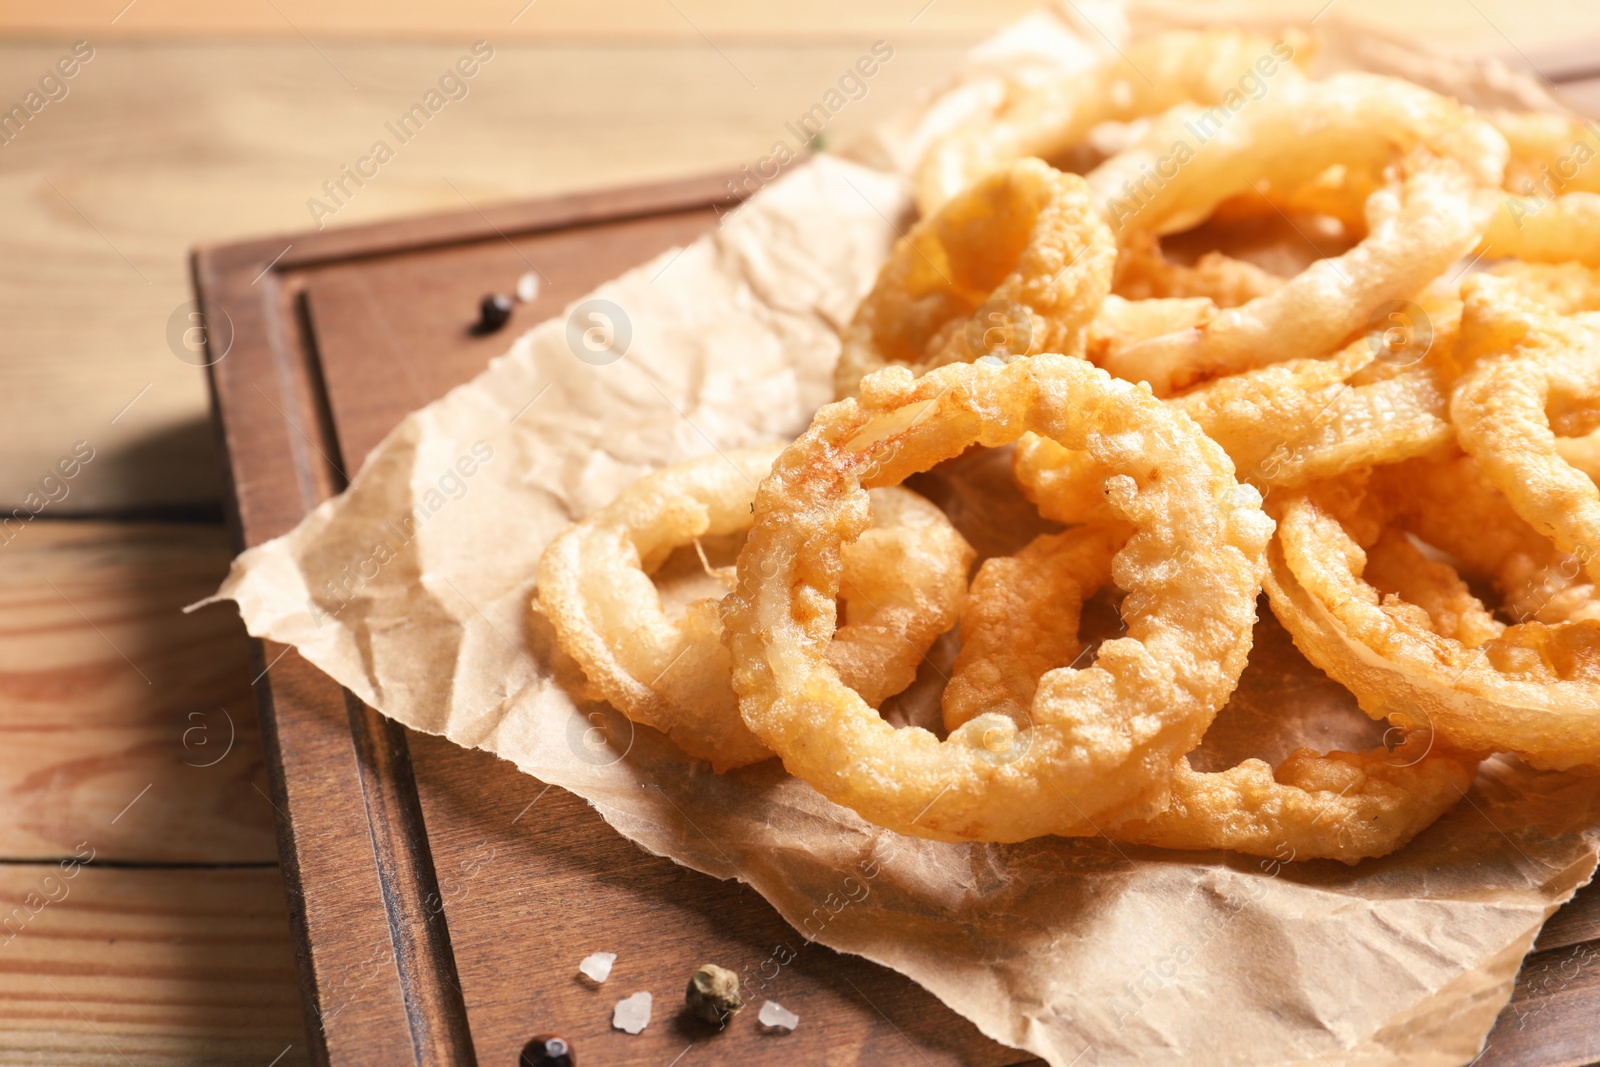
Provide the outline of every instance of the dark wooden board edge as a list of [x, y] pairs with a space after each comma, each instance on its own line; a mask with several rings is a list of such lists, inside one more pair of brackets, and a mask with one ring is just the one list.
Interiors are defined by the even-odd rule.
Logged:
[[269, 269], [280, 274], [330, 261], [348, 261], [405, 251], [416, 252], [439, 246], [470, 243], [515, 234], [711, 206], [730, 209], [738, 203], [730, 174], [693, 176], [654, 183], [567, 194], [491, 206], [323, 230], [264, 236], [212, 245], [202, 244], [193, 251], [198, 286], [201, 263], [209, 277], [248, 275], [253, 281]]
[[[476, 1065], [476, 1059], [444, 913], [429, 903], [440, 898], [437, 877], [415, 781], [404, 727], [368, 706], [347, 689], [341, 689], [359, 781], [396, 973], [417, 1064]], [[317, 415], [315, 437], [321, 442], [317, 452], [327, 465], [328, 496], [348, 488], [348, 465], [329, 403], [323, 363], [303, 291], [296, 291], [294, 305], [297, 332], [306, 356], [307, 383]]]
[[[427, 903], [440, 898], [403, 730], [279, 645], [252, 641], [256, 693], [286, 889], [313, 1063], [390, 1063], [390, 1038], [404, 1029], [417, 1064], [476, 1063], [443, 913]], [[727, 176], [711, 175], [384, 223], [197, 247], [190, 262], [196, 298], [211, 323], [222, 308], [230, 325], [224, 350], [218, 351], [216, 331], [207, 329], [207, 376], [230, 527], [238, 550], [286, 532], [310, 509], [343, 489], [345, 466], [328, 408], [320, 363], [294, 272], [323, 263], [348, 261], [679, 210], [731, 203]], [[234, 457], [246, 412], [231, 398], [258, 391], [282, 418], [289, 462], [241, 485]], [[388, 952], [361, 952], [357, 916], [320, 913], [315, 889], [328, 877], [329, 843], [338, 843], [341, 886], [356, 893], [354, 911], [384, 918]], [[317, 795], [301, 798], [300, 766], [315, 762]], [[342, 753], [338, 725], [318, 720], [318, 708], [346, 708]], [[329, 801], [360, 796], [361, 810]], [[323, 929], [336, 929], [346, 938], [318, 938]]]
[[[393, 1036], [406, 1034], [417, 1064], [475, 1064], [443, 918], [424, 903], [438, 892], [402, 727], [381, 717], [288, 650], [256, 642], [258, 704], [276, 814], [312, 1058], [315, 1063], [378, 1063], [393, 1057]], [[203, 308], [220, 293], [235, 318], [234, 359], [219, 358], [208, 368], [237, 539], [245, 546], [265, 539], [262, 527], [290, 523], [344, 486], [338, 447], [317, 394], [319, 370], [311, 337], [304, 334], [299, 292], [272, 273], [244, 277], [249, 260], [215, 263], [202, 252], [195, 256], [197, 287]], [[290, 447], [291, 461], [268, 483], [241, 487], [233, 476], [234, 436], [240, 416], [229, 397], [258, 390], [306, 448]], [[337, 879], [344, 897], [336, 910], [324, 908], [316, 889]], [[350, 1039], [336, 1041], [329, 1024], [340, 1015], [354, 1022], [339, 1027]], [[328, 721], [321, 708], [346, 708], [345, 722]], [[353, 937], [318, 939], [317, 932], [326, 927]]]

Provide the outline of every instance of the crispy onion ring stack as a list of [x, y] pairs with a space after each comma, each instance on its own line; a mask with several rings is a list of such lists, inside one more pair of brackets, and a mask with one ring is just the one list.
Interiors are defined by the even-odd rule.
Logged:
[[[1045, 834], [1096, 835], [1147, 846], [1359, 861], [1404, 847], [1470, 790], [1480, 760], [1506, 752], [1549, 771], [1600, 768], [1600, 130], [1557, 115], [1483, 114], [1403, 80], [1360, 74], [1309, 77], [1309, 40], [1210, 30], [1156, 36], [1086, 73], [1009, 83], [997, 108], [934, 140], [913, 177], [921, 217], [899, 241], [842, 336], [836, 396], [793, 444], [704, 457], [650, 474], [559, 536], [543, 554], [536, 604], [584, 675], [578, 696], [604, 699], [723, 772], [776, 754], [791, 774], [880, 827], [933, 839], [1009, 842]], [[1246, 668], [1261, 590], [1298, 648], [1390, 730], [1377, 748], [1245, 760], [1216, 771], [1192, 756]], [[992, 457], [1042, 517], [1028, 532], [962, 526], [997, 554], [981, 560], [939, 507], [900, 484], [973, 449], [1009, 449]], [[709, 569], [728, 592], [668, 613], [650, 576], [674, 549], [745, 535], [736, 568]], [[894, 726], [880, 711], [897, 693], [925, 691], [941, 675], [940, 721]], [[1096, 644], [1084, 623], [1093, 599], [1119, 601], [1123, 632]]]

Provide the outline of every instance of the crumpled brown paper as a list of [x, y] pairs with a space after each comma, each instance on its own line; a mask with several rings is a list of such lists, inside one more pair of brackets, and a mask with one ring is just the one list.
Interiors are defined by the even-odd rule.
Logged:
[[[772, 761], [719, 777], [602, 705], [576, 706], [561, 683], [562, 666], [528, 607], [540, 550], [565, 522], [602, 504], [640, 473], [694, 455], [798, 433], [830, 394], [838, 331], [866, 289], [909, 210], [904, 172], [933, 131], [994, 100], [1000, 76], [1026, 77], [1095, 60], [1134, 23], [1153, 28], [1167, 17], [1104, 3], [1044, 12], [985, 44], [947, 86], [844, 158], [818, 157], [766, 189], [710, 235], [604, 285], [591, 297], [612, 302], [632, 336], [615, 362], [583, 346], [581, 336], [563, 317], [535, 327], [476, 379], [406, 418], [367, 459], [350, 490], [311, 513], [292, 533], [243, 553], [218, 596], [236, 600], [251, 634], [288, 644], [380, 711], [412, 727], [497, 753], [532, 775], [580, 794], [639, 846], [715, 876], [747, 881], [805, 935], [895, 968], [924, 985], [993, 1038], [1062, 1065], [1073, 1063], [1434, 1064], [1470, 1061], [1508, 996], [1518, 964], [1546, 917], [1593, 873], [1600, 844], [1600, 780], [1530, 772], [1504, 759], [1486, 763], [1468, 799], [1398, 855], [1355, 866], [1162, 852], [1094, 840], [1041, 839], [1017, 845], [948, 844], [898, 837], [823, 799]], [[1250, 668], [1196, 758], [1208, 770], [1254, 754], [1274, 761], [1296, 745], [1366, 747], [1373, 729], [1341, 689], [1303, 661], [1264, 609]], [[1325, 55], [1408, 73], [1479, 101], [1550, 105], [1538, 90], [1500, 70], [1415, 56], [1377, 41], [1333, 34]], [[1003, 466], [979, 462], [938, 472], [920, 486], [968, 525], [1012, 505]]]

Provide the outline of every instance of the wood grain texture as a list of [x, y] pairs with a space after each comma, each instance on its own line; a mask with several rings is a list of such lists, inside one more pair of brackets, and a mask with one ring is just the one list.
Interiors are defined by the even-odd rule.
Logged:
[[1600, 884], [1592, 883], [1579, 890], [1575, 897], [1555, 913], [1542, 928], [1533, 949], [1540, 952], [1566, 947], [1587, 941], [1600, 941]]
[[[589, 227], [575, 226], [504, 240], [498, 236], [425, 251], [333, 264], [320, 268], [305, 281], [309, 315], [316, 332], [324, 381], [345, 455], [365, 456], [394, 425], [396, 399], [419, 408], [464, 381], [505, 348], [512, 333], [550, 317], [599, 284], [635, 266], [654, 251], [691, 242], [715, 220], [702, 203], [694, 210], [656, 213], [608, 225], [606, 240], [596, 241]], [[511, 290], [518, 276], [532, 269], [547, 277], [534, 304], [517, 307], [504, 333], [476, 337], [469, 332], [480, 292]], [[375, 373], [385, 378], [382, 388], [374, 388]], [[396, 293], [410, 293], [408, 300], [394, 300]], [[721, 190], [706, 182], [707, 194]]]
[[1037, 6], [1040, 0], [991, 0], [982, 4], [952, 0], [877, 0], [866, 3], [830, 0], [801, 5], [775, 0], [552, 0], [409, 0], [392, 4], [369, 0], [329, 4], [306, 0], [277, 0], [271, 5], [209, 3], [204, 0], [142, 0], [111, 22], [129, 0], [69, 0], [40, 10], [13, 4], [0, 11], [0, 33], [39, 35], [95, 34], [108, 38], [234, 35], [298, 39], [300, 33], [315, 38], [454, 38], [463, 34], [486, 35], [497, 40], [588, 40], [705, 43], [702, 34], [719, 42], [757, 38], [772, 40], [846, 39], [865, 34], [931, 39], [965, 36], [1020, 17]]
[[[365, 790], [375, 771], [370, 743], [358, 745], [353, 735], [369, 717], [352, 713], [346, 696], [333, 681], [285, 647], [254, 644], [253, 676], [266, 680], [258, 688], [264, 752], [271, 768], [271, 802], [278, 816], [280, 852], [290, 911], [299, 932], [297, 966], [313, 1063], [379, 1067], [411, 1049], [416, 1064], [433, 1063], [425, 1054], [445, 1045], [458, 1020], [439, 999], [418, 1004], [411, 974], [450, 972], [448, 959], [403, 966], [396, 958], [436, 916], [414, 910], [416, 898], [428, 891], [426, 853], [410, 857], [377, 856], [378, 842], [416, 844], [418, 819], [399, 805], [410, 820], [398, 828], [381, 825], [406, 767], [403, 755], [384, 753], [389, 780], [373, 798]], [[286, 531], [300, 515], [342, 486], [337, 442], [327, 435], [298, 280], [261, 270], [276, 253], [269, 242], [259, 258], [201, 255], [196, 272], [204, 293], [225, 296], [240, 329], [237, 356], [211, 366], [222, 396], [248, 398], [243, 405], [222, 404], [224, 453], [256, 460], [230, 482], [235, 513], [248, 544]], [[393, 872], [401, 863], [424, 878], [395, 895]], [[307, 931], [327, 932], [314, 940]]]
[[243, 628], [232, 610], [214, 607], [185, 616], [182, 607], [211, 593], [226, 573], [232, 547], [220, 527], [60, 522], [39, 519], [16, 531], [0, 552], [0, 787], [7, 818], [0, 820], [0, 859], [60, 858], [86, 840], [102, 859], [126, 862], [273, 863], [276, 858], [272, 813], [261, 791], [265, 785]]
[[[587, 1057], [618, 1067], [660, 1067], [675, 1060], [736, 1064], [825, 1064], [832, 1067], [899, 1065], [992, 1067], [1037, 1062], [1026, 1054], [996, 1044], [922, 988], [886, 968], [806, 940], [751, 889], [736, 881], [720, 881], [644, 852], [609, 827], [583, 799], [520, 773], [507, 761], [433, 737], [411, 734], [412, 757], [438, 875], [439, 905], [449, 920], [457, 968], [481, 1064], [512, 1063], [523, 1042], [541, 1030], [562, 1033]], [[720, 1032], [687, 1014], [682, 997], [690, 976], [705, 961], [739, 972], [748, 1009]], [[610, 1027], [614, 1002], [641, 990], [653, 993], [652, 1024], [642, 1035], [627, 1035]], [[777, 1000], [803, 1019], [792, 1035], [763, 1034], [754, 1016], [766, 999]], [[619, 954], [611, 978], [599, 988], [577, 976], [577, 962], [596, 950]], [[516, 916], [516, 934], [508, 937], [508, 916]]]
[[[879, 37], [896, 46], [896, 58], [835, 121], [841, 137], [890, 115], [942, 74], [969, 44], [1032, 4], [1023, 0], [790, 4], [703, 0], [539, 0], [512, 24], [524, 0], [241, 4], [139, 0], [112, 23], [127, 0], [70, 0], [64, 4], [0, 5], [0, 103], [18, 102], [76, 37], [90, 40], [96, 56], [15, 140], [0, 149], [0, 322], [0, 503], [16, 503], [74, 440], [89, 439], [105, 457], [55, 509], [80, 513], [216, 501], [218, 472], [206, 421], [203, 376], [168, 347], [168, 321], [190, 297], [184, 254], [195, 243], [370, 220], [669, 177], [760, 160], [785, 133], [782, 123], [809, 108], [866, 46]], [[1336, 0], [1340, 12], [1388, 16], [1438, 44], [1521, 59], [1600, 34], [1600, 9], [1545, 0], [1433, 0], [1399, 9], [1375, 0]], [[479, 37], [497, 47], [464, 99], [451, 104], [331, 218], [313, 219], [306, 202], [351, 164]], [[1324, 0], [1297, 2], [1285, 11], [1308, 17]], [[590, 41], [556, 47], [534, 43], [554, 39]]]
[[[834, 39], [865, 33], [907, 38], [935, 38], [965, 35], [1014, 20], [1040, 4], [1040, 0], [994, 0], [981, 4], [963, 0], [820, 0], [802, 5], [773, 0], [542, 0], [411, 0], [395, 3], [368, 0], [320, 3], [315, 0], [276, 0], [272, 5], [208, 3], [204, 0], [59, 0], [50, 4], [11, 4], [0, 10], [0, 33], [56, 36], [87, 35], [109, 39], [230, 34], [299, 39], [452, 37], [465, 32], [510, 40], [739, 41], [751, 39]], [[1600, 12], [1561, 0], [1412, 0], [1403, 6], [1378, 0], [1337, 0], [1342, 15], [1377, 25], [1397, 26], [1426, 33], [1428, 40], [1449, 47], [1506, 52], [1505, 37], [1524, 50], [1570, 42], [1573, 30], [1600, 34]], [[1304, 20], [1322, 13], [1328, 0], [1288, 0], [1271, 5], [1287, 20]], [[1261, 11], [1266, 0], [1205, 0], [1206, 11], [1221, 22], [1233, 11]], [[1106, 17], [1095, 5], [1077, 5], [1104, 21]], [[1183, 0], [1166, 0], [1175, 6], [1195, 7]]]
[[[467, 211], [508, 200], [664, 178], [760, 161], [780, 138], [799, 148], [783, 123], [808, 110], [871, 45], [872, 35], [831, 45], [542, 47], [502, 44], [468, 84], [468, 96], [449, 104], [405, 144], [386, 128], [429, 90], [474, 38], [464, 31], [443, 44], [275, 43], [101, 43], [60, 102], [48, 105], [0, 154], [0, 322], [0, 503], [16, 504], [73, 442], [87, 439], [101, 456], [46, 514], [215, 501], [220, 491], [200, 369], [173, 354], [168, 323], [191, 297], [186, 254], [197, 243], [443, 211]], [[958, 46], [903, 44], [869, 84], [868, 93], [835, 116], [827, 135], [847, 137], [901, 108], [961, 53]], [[60, 44], [0, 44], [0, 101], [18, 100], [62, 53]], [[323, 189], [382, 140], [396, 151], [374, 178], [335, 200]], [[338, 210], [330, 217], [307, 208], [313, 197]]]
[[1513, 998], [1489, 1036], [1481, 1058], [1474, 1062], [1482, 1067], [1585, 1067], [1600, 1061], [1600, 1026], [1596, 1025], [1597, 1006], [1600, 1002], [1600, 942], [1590, 941], [1530, 954], [1523, 962]]
[[[279, 815], [283, 879], [297, 936], [297, 974], [312, 1062], [350, 1067], [382, 1067], [397, 1063], [430, 1064], [419, 1055], [406, 1060], [406, 1052], [436, 1047], [439, 1004], [415, 1008], [395, 954], [420, 933], [429, 915], [395, 912], [385, 892], [367, 806], [344, 693], [328, 677], [284, 648], [268, 645], [260, 662], [271, 682], [264, 733], [267, 754], [280, 771], [273, 780], [272, 798]], [[398, 938], [391, 932], [390, 917], [414, 927]], [[311, 930], [328, 932], [314, 946], [305, 934]], [[425, 884], [415, 887], [418, 895], [432, 891]]]
[[81, 866], [65, 871], [54, 863], [0, 867], [0, 1064], [145, 1066], [189, 1064], [287, 1067], [308, 1061], [281, 887], [277, 870], [129, 870]]

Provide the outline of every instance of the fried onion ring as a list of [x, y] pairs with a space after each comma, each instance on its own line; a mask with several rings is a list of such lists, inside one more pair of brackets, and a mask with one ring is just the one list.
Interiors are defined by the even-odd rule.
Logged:
[[846, 683], [874, 708], [912, 683], [926, 651], [956, 620], [975, 552], [939, 508], [915, 492], [897, 487], [869, 490], [873, 524], [842, 551], [841, 597], [846, 619], [835, 635], [827, 657]]
[[1192, 267], [1170, 262], [1162, 253], [1159, 240], [1152, 234], [1139, 234], [1119, 251], [1112, 291], [1125, 299], [1143, 301], [1155, 299], [1206, 299], [1216, 308], [1237, 307], [1275, 292], [1287, 280], [1247, 261], [1233, 258], [1216, 251], [1204, 252]]
[[1562, 316], [1521, 297], [1510, 280], [1480, 275], [1465, 283], [1461, 341], [1464, 361], [1474, 361], [1457, 384], [1451, 402], [1451, 412], [1462, 448], [1477, 459], [1490, 481], [1506, 495], [1516, 512], [1561, 549], [1582, 557], [1591, 576], [1600, 578], [1600, 490], [1592, 479], [1563, 459], [1548, 409], [1571, 410], [1600, 400], [1600, 323]]
[[1484, 253], [1538, 262], [1576, 262], [1593, 267], [1600, 266], [1600, 193], [1572, 192], [1547, 200], [1536, 197], [1506, 197], [1498, 200], [1479, 247]]
[[[731, 664], [723, 642], [717, 597], [693, 601], [676, 622], [668, 617], [649, 575], [677, 548], [697, 543], [701, 537], [734, 534], [749, 529], [754, 486], [765, 476], [780, 448], [775, 446], [702, 457], [648, 474], [624, 490], [612, 503], [567, 528], [550, 543], [540, 561], [536, 608], [552, 622], [561, 647], [580, 664], [591, 692], [633, 720], [660, 729], [689, 754], [709, 761], [718, 772], [768, 758], [771, 754], [743, 724], [729, 679]], [[825, 653], [830, 664], [873, 705], [911, 684], [922, 657], [936, 637], [955, 623], [973, 556], [972, 549], [936, 507], [908, 489], [873, 489], [869, 505], [873, 525], [844, 551], [842, 591], [847, 618]]]
[[1050, 669], [1075, 662], [1085, 648], [1077, 635], [1083, 601], [1111, 582], [1113, 557], [1126, 543], [1131, 531], [1125, 524], [1113, 521], [1040, 536], [1015, 555], [990, 558], [979, 567], [960, 615], [961, 648], [941, 700], [945, 730], [954, 732], [983, 713], [1003, 707], [1012, 722], [1025, 721], [1040, 680]]
[[[974, 349], [968, 333], [984, 336], [991, 325], [1000, 327], [1004, 344], [1022, 348], [1002, 354], [1021, 355], [1031, 351], [1082, 352], [1084, 332], [1109, 290], [1116, 255], [1109, 229], [1094, 208], [1081, 177], [1060, 173], [1038, 159], [1023, 159], [969, 187], [932, 216], [917, 223], [895, 247], [845, 333], [834, 380], [838, 397], [854, 395], [863, 376], [893, 363], [907, 364], [919, 373], [953, 362], [973, 360], [987, 354], [984, 344]], [[997, 323], [975, 322], [971, 316], [982, 306], [995, 309]]]
[[1576, 262], [1544, 263], [1507, 260], [1493, 266], [1486, 273], [1514, 281], [1519, 294], [1564, 315], [1600, 310], [1600, 268], [1589, 267]]
[[1105, 355], [1102, 364], [1119, 377], [1149, 381], [1160, 396], [1207, 377], [1231, 373], [1296, 356], [1318, 356], [1338, 348], [1384, 302], [1413, 296], [1475, 245], [1487, 222], [1488, 209], [1479, 196], [1484, 186], [1499, 184], [1508, 151], [1500, 135], [1453, 101], [1399, 80], [1360, 74], [1340, 74], [1321, 82], [1285, 85], [1236, 114], [1220, 132], [1193, 148], [1194, 109], [1176, 108], [1154, 124], [1139, 146], [1110, 159], [1087, 177], [1123, 244], [1139, 233], [1167, 233], [1194, 225], [1231, 197], [1248, 191], [1291, 190], [1316, 178], [1332, 164], [1379, 175], [1400, 155], [1399, 179], [1366, 200], [1367, 236], [1341, 256], [1318, 261], [1271, 293], [1217, 314], [1193, 328], [1151, 338]]
[[[1509, 627], [1493, 618], [1447, 563], [1427, 558], [1388, 524], [1410, 519], [1387, 495], [1353, 475], [1277, 498], [1278, 535], [1269, 551], [1270, 569], [1265, 584], [1274, 612], [1307, 658], [1350, 690], [1368, 716], [1421, 722], [1450, 747], [1473, 753], [1513, 752], [1537, 768], [1555, 769], [1600, 764], [1600, 621], [1580, 620], [1547, 624], [1530, 620]], [[1435, 466], [1435, 477], [1459, 476], [1466, 467]], [[1457, 541], [1470, 541], [1474, 533], [1451, 521]]]
[[1555, 445], [1562, 458], [1576, 469], [1581, 471], [1593, 480], [1600, 482], [1600, 429], [1583, 436], [1571, 437], [1558, 437]]
[[[1183, 411], [1229, 454], [1241, 479], [1262, 489], [1298, 487], [1354, 469], [1428, 454], [1452, 441], [1447, 395], [1459, 306], [1445, 300], [1430, 304], [1433, 336], [1429, 352], [1408, 366], [1383, 365], [1378, 357], [1384, 348], [1364, 337], [1331, 358], [1292, 360], [1209, 381], [1166, 403]], [[1106, 474], [1083, 453], [1070, 451], [1043, 437], [1025, 434], [1014, 449], [1014, 475], [1044, 517], [1067, 523], [1091, 521], [1106, 515], [1102, 485]]]
[[1225, 849], [1262, 856], [1281, 856], [1286, 845], [1295, 859], [1330, 858], [1353, 864], [1397, 850], [1455, 805], [1472, 785], [1478, 760], [1428, 747], [1429, 739], [1423, 734], [1392, 751], [1382, 746], [1362, 753], [1295, 750], [1274, 769], [1259, 758], [1246, 760], [1224, 772], [1195, 772], [1184, 759], [1174, 779], [1171, 807], [1153, 818], [1123, 822], [1106, 830], [1113, 839], [1172, 849], [1193, 850]]
[[1099, 366], [1112, 353], [1166, 334], [1200, 328], [1217, 314], [1217, 305], [1207, 296], [1128, 299], [1114, 293], [1107, 296], [1088, 330], [1084, 354]]
[[1600, 267], [1600, 165], [1596, 165], [1592, 125], [1562, 115], [1497, 111], [1484, 116], [1506, 137], [1512, 151], [1504, 186], [1512, 195], [1498, 198], [1480, 249], [1483, 253], [1541, 262], [1577, 262]]
[[1490, 110], [1482, 116], [1506, 138], [1511, 154], [1504, 185], [1509, 190], [1526, 196], [1547, 191], [1555, 193], [1574, 191], [1600, 193], [1600, 166], [1588, 166], [1595, 158], [1593, 123], [1554, 113]]
[[[1176, 760], [1196, 744], [1236, 684], [1251, 645], [1257, 585], [1271, 528], [1254, 490], [1236, 484], [1228, 458], [1186, 418], [1158, 403], [1148, 391], [1111, 378], [1080, 359], [1046, 353], [1003, 365], [952, 364], [915, 379], [906, 368], [891, 368], [863, 380], [861, 397], [825, 406], [804, 435], [780, 455], [756, 499], [756, 524], [738, 560], [738, 587], [724, 602], [724, 621], [744, 720], [794, 775], [868, 820], [898, 832], [944, 840], [1016, 841], [1045, 834], [1086, 834], [1112, 813], [1151, 814], [1163, 807]], [[1092, 665], [1080, 670], [1062, 663], [1041, 678], [1023, 723], [1008, 717], [1006, 705], [985, 710], [943, 741], [924, 729], [892, 727], [841, 680], [823, 653], [834, 630], [842, 548], [866, 527], [865, 485], [889, 485], [976, 445], [1008, 444], [1029, 429], [1090, 452], [1114, 472], [1106, 486], [1114, 512], [1136, 530], [1112, 561], [1128, 635], [1102, 644]]]
[[[1394, 752], [1382, 747], [1362, 754], [1336, 752], [1323, 756], [1302, 748], [1289, 756], [1275, 771], [1261, 760], [1248, 760], [1222, 773], [1196, 773], [1184, 757], [1178, 764], [1169, 808], [1157, 815], [1101, 828], [1114, 839], [1178, 849], [1228, 849], [1263, 856], [1281, 856], [1286, 845], [1297, 858], [1334, 858], [1349, 863], [1395, 851], [1457, 802], [1471, 783], [1476, 760], [1431, 751], [1431, 739], [1419, 736]], [[990, 558], [980, 567], [962, 611], [961, 648], [943, 699], [944, 725], [952, 733], [987, 711], [1002, 707], [1011, 721], [1024, 721], [1042, 675], [1057, 665], [1077, 662], [1085, 647], [1077, 635], [1083, 599], [1111, 582], [1112, 559], [1130, 535], [1125, 523], [1083, 525], [1059, 534], [1040, 536], [1015, 556]], [[999, 759], [1016, 740], [1004, 727], [994, 726], [987, 738]]]
[[915, 176], [917, 205], [924, 216], [931, 215], [970, 184], [1018, 159], [1027, 157], [1056, 158], [1086, 139], [1095, 127], [1106, 122], [1128, 122], [1160, 113], [1181, 102], [1218, 105], [1230, 94], [1240, 95], [1240, 79], [1270, 71], [1277, 80], [1298, 80], [1313, 54], [1308, 37], [1291, 33], [1276, 41], [1260, 35], [1221, 29], [1165, 32], [1130, 46], [1125, 55], [1039, 86], [1011, 85], [999, 111], [974, 120], [937, 141], [926, 151]]
[[1566, 556], [1517, 515], [1504, 495], [1491, 484], [1473, 458], [1456, 453], [1385, 466], [1374, 472], [1374, 491], [1380, 493], [1391, 520], [1429, 544], [1450, 554], [1468, 573], [1488, 579], [1502, 599], [1500, 613], [1518, 622], [1534, 621], [1551, 624], [1585, 618], [1600, 619], [1600, 604], [1594, 585], [1584, 579], [1580, 560]]

